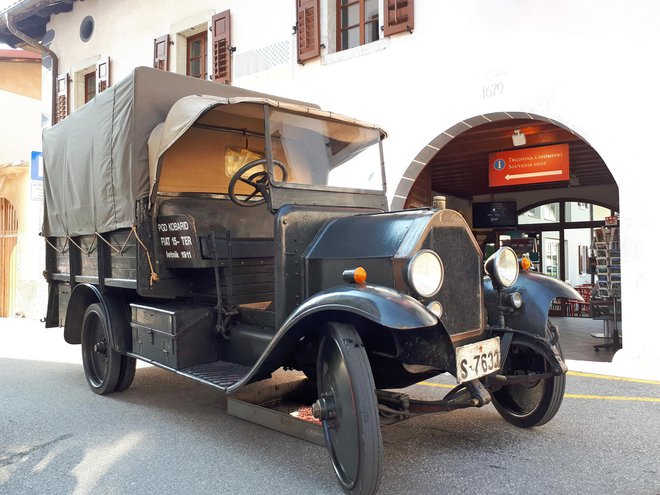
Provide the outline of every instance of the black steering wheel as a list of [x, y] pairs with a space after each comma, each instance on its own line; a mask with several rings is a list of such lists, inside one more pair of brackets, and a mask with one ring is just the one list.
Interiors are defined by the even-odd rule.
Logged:
[[[267, 163], [267, 159], [259, 159], [248, 163], [239, 169], [232, 177], [229, 183], [228, 192], [231, 200], [237, 205], [247, 207], [252, 207], [260, 205], [266, 202], [270, 205], [270, 184], [268, 172], [263, 170], [254, 173], [246, 178], [242, 176], [253, 168], [261, 166]], [[255, 189], [252, 193], [246, 195], [242, 199], [237, 196], [235, 192], [235, 188], [238, 181], [240, 181]], [[282, 170], [282, 181], [286, 181], [288, 177], [285, 165], [278, 160], [273, 160], [273, 164]], [[262, 199], [255, 201], [251, 201], [257, 194], [261, 194]]]

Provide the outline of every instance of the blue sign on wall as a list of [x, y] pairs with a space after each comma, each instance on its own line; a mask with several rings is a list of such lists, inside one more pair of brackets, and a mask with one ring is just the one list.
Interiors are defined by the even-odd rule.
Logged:
[[30, 166], [31, 172], [31, 179], [34, 180], [43, 181], [43, 163], [42, 152], [36, 151], [32, 151], [31, 156], [31, 162]]

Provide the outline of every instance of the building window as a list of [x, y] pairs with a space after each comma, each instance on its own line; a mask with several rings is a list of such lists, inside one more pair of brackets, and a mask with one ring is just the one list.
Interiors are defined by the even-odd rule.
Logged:
[[376, 41], [379, 39], [379, 19], [378, 0], [337, 0], [337, 52]]
[[557, 223], [560, 220], [559, 215], [559, 203], [555, 202], [556, 203], [550, 203], [538, 206], [526, 211], [518, 216], [518, 225], [529, 224]]
[[73, 91], [71, 103], [72, 111], [81, 107], [95, 97], [97, 93], [97, 78], [96, 65], [87, 61], [80, 63], [80, 69], [75, 71], [72, 78], [73, 86]]
[[296, 0], [296, 24], [295, 28], [297, 48], [297, 62], [304, 65], [307, 61], [320, 56], [324, 58], [323, 63], [331, 63], [382, 50], [387, 46], [386, 38], [401, 33], [412, 33], [414, 26], [414, 0], [330, 0], [321, 2], [321, 0]]
[[206, 63], [207, 55], [207, 35], [205, 31], [196, 35], [187, 38], [187, 69], [186, 74], [189, 76], [203, 79], [207, 79]]
[[72, 74], [72, 92], [70, 96], [65, 83], [62, 79], [62, 85], [58, 87], [58, 99], [67, 104], [71, 110], [78, 109], [90, 101], [96, 96], [110, 87], [110, 58], [97, 56], [82, 61], [71, 66]]
[[96, 71], [84, 75], [84, 103], [89, 102], [96, 94]]
[[80, 39], [84, 42], [88, 42], [91, 38], [93, 34], [95, 25], [93, 16], [86, 16], [82, 21], [80, 27]]
[[[235, 49], [231, 45], [231, 20], [230, 11], [226, 10], [217, 14], [212, 11], [200, 14], [193, 19], [187, 19], [170, 27], [170, 35], [164, 35], [154, 40], [154, 68], [169, 67], [176, 72], [201, 79], [212, 80], [227, 84], [231, 83], [231, 75], [232, 53]], [[173, 60], [168, 60], [171, 54], [167, 44], [170, 36], [174, 37], [173, 46]], [[198, 23], [190, 26], [191, 21], [198, 21]]]

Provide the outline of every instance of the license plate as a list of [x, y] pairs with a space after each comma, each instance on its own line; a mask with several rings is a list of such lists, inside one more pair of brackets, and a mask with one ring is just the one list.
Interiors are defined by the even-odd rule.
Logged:
[[457, 371], [456, 375], [458, 383], [466, 382], [492, 373], [500, 369], [500, 338], [496, 337], [490, 339], [470, 344], [456, 348], [456, 355]]

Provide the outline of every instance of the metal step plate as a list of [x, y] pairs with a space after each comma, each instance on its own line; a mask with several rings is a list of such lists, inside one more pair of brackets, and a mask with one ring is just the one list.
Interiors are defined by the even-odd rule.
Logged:
[[176, 372], [182, 375], [218, 388], [224, 391], [229, 387], [244, 377], [252, 369], [248, 366], [222, 361], [216, 361], [211, 363], [199, 365], [179, 370]]

